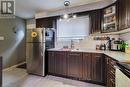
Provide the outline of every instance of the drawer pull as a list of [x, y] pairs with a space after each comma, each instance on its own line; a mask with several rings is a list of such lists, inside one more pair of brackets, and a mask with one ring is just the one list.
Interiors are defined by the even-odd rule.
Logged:
[[102, 56], [96, 56], [96, 58], [100, 58]]

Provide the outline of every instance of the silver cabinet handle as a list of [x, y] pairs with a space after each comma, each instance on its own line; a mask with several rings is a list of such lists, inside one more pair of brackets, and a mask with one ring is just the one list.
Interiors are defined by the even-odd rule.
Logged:
[[69, 55], [74, 56], [79, 56], [81, 54], [75, 54], [77, 53], [73, 54], [69, 54]]
[[40, 53], [41, 51], [41, 56], [43, 56], [43, 48], [41, 47]]
[[96, 56], [96, 58], [100, 58], [102, 56]]

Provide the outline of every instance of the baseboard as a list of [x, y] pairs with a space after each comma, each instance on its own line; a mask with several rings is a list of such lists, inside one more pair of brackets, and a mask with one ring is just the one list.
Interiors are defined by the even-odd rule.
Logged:
[[4, 72], [5, 71], [9, 71], [27, 62], [23, 62], [12, 66], [8, 68], [3, 69], [2, 71]]

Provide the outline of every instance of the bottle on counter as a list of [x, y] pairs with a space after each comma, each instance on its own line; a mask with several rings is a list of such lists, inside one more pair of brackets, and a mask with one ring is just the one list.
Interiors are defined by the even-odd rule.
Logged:
[[121, 51], [124, 52], [125, 52], [125, 50], [127, 46], [126, 47], [127, 43], [124, 41], [122, 41], [121, 47]]
[[130, 47], [128, 43], [126, 43], [125, 49], [125, 53], [130, 54]]
[[100, 46], [100, 50], [106, 50], [106, 45], [105, 44], [101, 44]]
[[106, 45], [104, 43], [104, 50], [106, 50]]
[[96, 45], [96, 50], [100, 50], [100, 45]]

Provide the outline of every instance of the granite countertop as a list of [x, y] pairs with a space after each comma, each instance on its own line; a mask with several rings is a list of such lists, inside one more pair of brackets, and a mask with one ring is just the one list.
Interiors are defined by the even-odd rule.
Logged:
[[130, 61], [130, 54], [127, 54], [123, 52], [118, 52], [112, 51], [108, 51], [103, 53], [111, 57], [120, 62], [123, 62]]
[[97, 53], [104, 53], [106, 55], [111, 57], [116, 60], [120, 62], [130, 61], [130, 54], [127, 54], [123, 52], [113, 51], [106, 51], [96, 50], [84, 49], [80, 50], [82, 49], [77, 50], [65, 49], [54, 48], [52, 49], [48, 49], [48, 51], [65, 51], [78, 52], [84, 52]]

